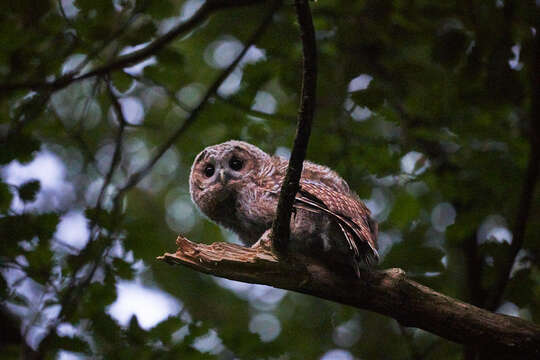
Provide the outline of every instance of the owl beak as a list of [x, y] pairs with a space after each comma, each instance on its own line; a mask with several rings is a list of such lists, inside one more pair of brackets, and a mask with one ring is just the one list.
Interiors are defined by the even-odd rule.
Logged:
[[220, 181], [224, 186], [227, 182], [227, 180], [228, 180], [224, 170], [223, 169], [219, 171], [219, 177]]

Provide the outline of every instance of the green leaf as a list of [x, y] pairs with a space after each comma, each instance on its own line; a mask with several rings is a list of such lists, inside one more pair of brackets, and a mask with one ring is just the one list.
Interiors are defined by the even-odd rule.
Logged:
[[114, 86], [119, 92], [123, 93], [130, 89], [133, 83], [133, 79], [123, 71], [117, 71], [112, 74], [112, 81]]
[[438, 272], [444, 270], [441, 260], [444, 254], [442, 250], [433, 247], [427, 246], [423, 243], [423, 240], [415, 236], [393, 245], [389, 252], [385, 257], [381, 267], [403, 267], [409, 272], [419, 273], [430, 272]]
[[70, 337], [66, 336], [62, 336], [56, 335], [54, 340], [55, 348], [60, 349], [67, 351], [86, 354], [91, 354], [91, 350], [89, 344], [84, 340], [80, 337], [76, 336]]
[[174, 49], [166, 48], [157, 53], [156, 57], [157, 59], [157, 63], [144, 69], [144, 75], [158, 84], [166, 86], [170, 90], [178, 89], [184, 82], [187, 76], [186, 75], [184, 65], [185, 61], [184, 56]]
[[10, 190], [9, 191], [9, 187], [6, 183], [0, 182], [0, 213], [5, 213], [9, 208], [10, 207], [13, 196]]
[[537, 286], [531, 277], [531, 269], [522, 269], [513, 274], [513, 275], [509, 282], [506, 290], [507, 298], [518, 306], [521, 307], [525, 307], [529, 305], [534, 298], [534, 290]]
[[13, 160], [17, 160], [22, 163], [25, 163], [31, 161], [36, 151], [38, 151], [40, 147], [40, 142], [34, 138], [23, 134], [16, 136], [10, 137], [0, 142], [0, 147], [3, 149], [0, 153], [0, 165], [5, 165]]
[[384, 101], [386, 96], [384, 89], [380, 86], [376, 80], [372, 80], [367, 89], [363, 90], [356, 91], [352, 94], [352, 98], [354, 102], [358, 105], [367, 107], [371, 109], [375, 109], [381, 105]]
[[127, 332], [130, 342], [135, 343], [142, 344], [140, 343], [145, 343], [146, 335], [146, 331], [140, 327], [138, 320], [136, 315], [132, 315], [128, 327]]
[[119, 258], [115, 258], [113, 261], [113, 267], [115, 272], [120, 278], [125, 279], [132, 279], [134, 275], [134, 271], [132, 268], [131, 264]]
[[440, 63], [445, 66], [450, 67], [455, 67], [465, 55], [465, 51], [470, 41], [467, 35], [461, 29], [449, 29], [438, 36], [432, 51], [432, 56], [435, 61]]
[[19, 196], [23, 202], [31, 202], [35, 201], [36, 196], [40, 189], [40, 182], [37, 180], [31, 180], [21, 185], [18, 189]]
[[150, 330], [149, 335], [155, 338], [160, 340], [167, 345], [170, 342], [172, 334], [186, 324], [177, 316], [171, 316], [166, 319], [162, 321], [155, 326]]

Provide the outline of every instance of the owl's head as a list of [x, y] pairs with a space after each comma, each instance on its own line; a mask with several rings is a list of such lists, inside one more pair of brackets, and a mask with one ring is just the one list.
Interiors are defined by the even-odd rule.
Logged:
[[266, 163], [270, 162], [270, 156], [257, 147], [245, 142], [232, 140], [227, 142], [207, 147], [200, 153], [196, 157], [192, 166], [190, 176], [190, 192], [193, 200], [206, 215], [212, 217], [209, 213], [222, 201], [226, 200], [235, 194], [246, 181]]

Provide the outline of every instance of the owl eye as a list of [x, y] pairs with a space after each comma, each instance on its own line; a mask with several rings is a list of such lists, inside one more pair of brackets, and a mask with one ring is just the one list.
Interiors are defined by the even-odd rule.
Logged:
[[229, 165], [231, 169], [235, 171], [239, 171], [243, 166], [243, 161], [235, 157], [232, 157], [229, 162]]
[[212, 164], [208, 164], [204, 169], [204, 172], [205, 176], [209, 178], [210, 177], [214, 174], [215, 170], [214, 166]]

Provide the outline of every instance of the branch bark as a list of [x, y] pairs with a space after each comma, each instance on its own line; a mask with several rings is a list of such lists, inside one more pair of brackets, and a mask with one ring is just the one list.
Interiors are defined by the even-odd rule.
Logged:
[[374, 272], [364, 272], [361, 279], [329, 269], [315, 260], [301, 257], [301, 255], [291, 254], [286, 259], [280, 258], [273, 252], [268, 239], [264, 239], [251, 249], [230, 243], [196, 244], [179, 235], [177, 242], [178, 249], [176, 253], [167, 253], [157, 259], [172, 264], [181, 264], [200, 272], [243, 282], [262, 284], [306, 294], [386, 315], [395, 319], [402, 325], [420, 328], [455, 342], [472, 345], [489, 350], [499, 358], [506, 356], [510, 358], [540, 358], [540, 327], [523, 319], [493, 313], [442, 294], [407, 278], [401, 269], [392, 269]]
[[293, 148], [285, 178], [282, 184], [275, 218], [272, 227], [273, 244], [280, 253], [286, 253], [290, 230], [290, 221], [294, 199], [299, 189], [299, 183], [305, 158], [315, 110], [316, 98], [317, 70], [317, 56], [315, 32], [308, 0], [295, 0], [295, 6], [300, 27], [300, 35], [303, 47], [303, 73], [300, 109], [298, 115], [298, 123]]

